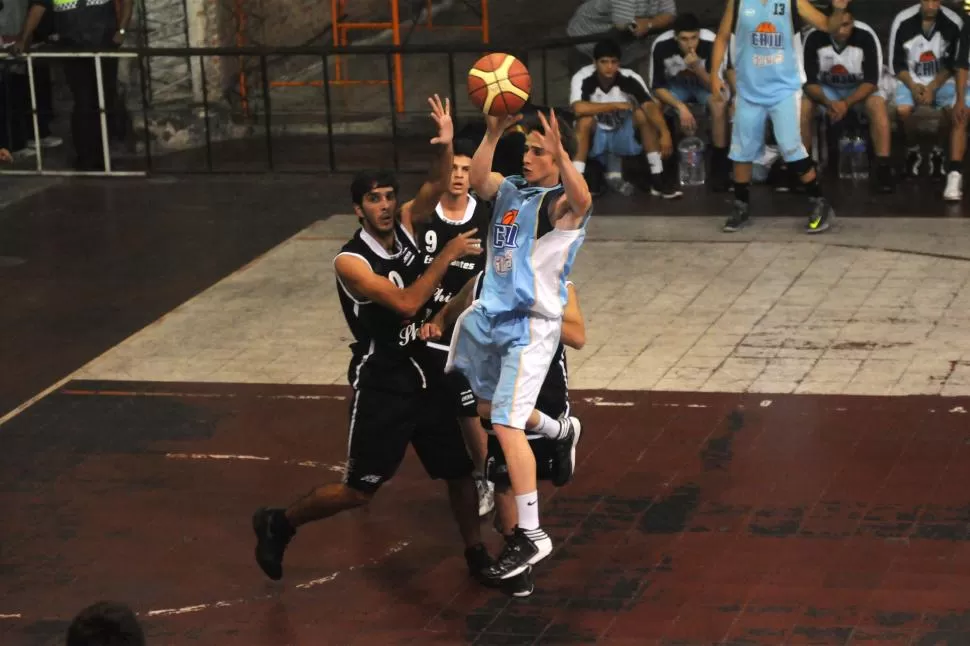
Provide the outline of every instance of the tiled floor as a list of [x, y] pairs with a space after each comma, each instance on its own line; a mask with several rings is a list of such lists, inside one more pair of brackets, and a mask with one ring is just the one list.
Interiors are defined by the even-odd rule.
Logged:
[[[796, 232], [794, 219], [761, 220], [747, 237], [733, 238], [718, 233], [713, 218], [677, 220], [598, 217], [576, 263], [575, 277], [590, 332], [586, 348], [570, 355], [573, 388], [723, 392], [970, 395], [970, 284], [970, 235], [961, 221], [918, 221], [918, 234], [908, 237], [913, 221], [847, 221], [842, 232], [810, 239]], [[233, 274], [95, 360], [75, 376], [98, 379], [325, 384], [344, 384], [349, 338], [336, 298], [331, 259], [356, 224], [352, 217], [336, 217], [311, 226], [244, 269]]]

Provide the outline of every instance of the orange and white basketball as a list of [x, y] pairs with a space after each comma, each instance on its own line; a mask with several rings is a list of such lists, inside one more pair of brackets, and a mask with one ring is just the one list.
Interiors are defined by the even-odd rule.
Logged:
[[502, 116], [518, 113], [528, 101], [532, 86], [531, 76], [525, 65], [514, 56], [503, 53], [493, 53], [480, 58], [469, 71], [467, 84], [469, 100], [485, 114], [493, 116]]

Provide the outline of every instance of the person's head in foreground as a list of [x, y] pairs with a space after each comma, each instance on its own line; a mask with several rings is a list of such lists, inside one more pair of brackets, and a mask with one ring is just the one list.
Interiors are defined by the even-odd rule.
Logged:
[[66, 646], [145, 646], [145, 639], [143, 631], [134, 612], [127, 606], [121, 603], [108, 601], [100, 601], [82, 610], [74, 619], [68, 629]]

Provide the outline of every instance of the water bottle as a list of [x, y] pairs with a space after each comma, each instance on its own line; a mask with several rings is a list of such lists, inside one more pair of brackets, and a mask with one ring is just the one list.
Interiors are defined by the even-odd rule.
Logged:
[[843, 135], [839, 140], [839, 150], [838, 173], [840, 179], [850, 179], [854, 177], [853, 156], [854, 151], [853, 142], [847, 135]]
[[704, 143], [697, 136], [690, 136], [683, 139], [678, 145], [679, 159], [679, 177], [681, 186], [696, 186], [705, 184]]
[[853, 146], [853, 171], [855, 179], [867, 179], [869, 175], [869, 162], [867, 152], [866, 140], [860, 136], [856, 136]]

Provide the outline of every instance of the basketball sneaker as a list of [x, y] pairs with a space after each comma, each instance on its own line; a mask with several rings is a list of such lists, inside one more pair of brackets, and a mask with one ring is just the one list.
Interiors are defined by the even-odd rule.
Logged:
[[747, 203], [735, 198], [733, 205], [733, 210], [731, 215], [721, 229], [725, 232], [737, 232], [749, 223], [749, 207]]
[[560, 487], [568, 483], [571, 479], [575, 470], [576, 450], [582, 431], [581, 421], [575, 417], [564, 417], [559, 420], [563, 429], [563, 434], [556, 441], [555, 449], [556, 457], [555, 473], [552, 481], [555, 486]]
[[505, 547], [495, 562], [485, 570], [485, 577], [494, 580], [507, 580], [520, 574], [547, 557], [552, 551], [552, 540], [542, 529], [526, 530], [516, 527], [512, 536], [507, 539]]
[[823, 196], [816, 198], [812, 198], [813, 206], [813, 210], [805, 227], [805, 232], [811, 234], [815, 234], [823, 232], [830, 228], [830, 220], [834, 216], [834, 212], [831, 206]]
[[476, 477], [475, 482], [479, 503], [479, 516], [482, 517], [487, 515], [493, 510], [495, 505], [494, 498], [494, 484], [483, 477]]
[[514, 597], [521, 598], [530, 596], [534, 591], [534, 577], [532, 568], [530, 565], [526, 570], [504, 581], [503, 591]]
[[262, 570], [271, 580], [280, 580], [282, 576], [282, 563], [285, 550], [296, 531], [289, 523], [286, 518], [283, 509], [275, 509], [261, 508], [254, 513], [252, 520], [253, 529], [257, 537], [257, 545], [255, 549], [255, 559]]

